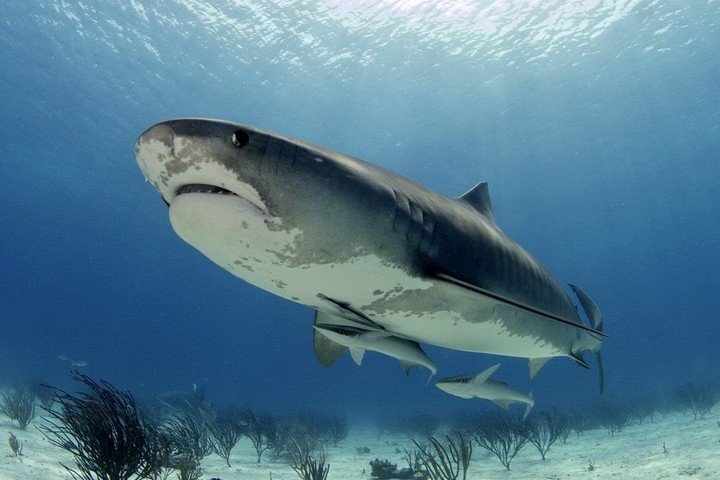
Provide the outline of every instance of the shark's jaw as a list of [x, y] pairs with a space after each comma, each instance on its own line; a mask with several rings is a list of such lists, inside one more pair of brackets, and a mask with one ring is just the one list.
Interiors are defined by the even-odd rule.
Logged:
[[233, 265], [239, 265], [244, 252], [249, 252], [264, 244], [271, 248], [273, 242], [268, 227], [275, 219], [264, 209], [245, 197], [230, 192], [186, 191], [196, 189], [195, 185], [188, 186], [171, 201], [169, 207], [169, 218], [174, 231], [184, 240], [227, 269]]
[[187, 184], [178, 188], [172, 200], [167, 206], [172, 210], [177, 210], [177, 208], [173, 209], [173, 205], [179, 203], [180, 197], [183, 197], [182, 204], [190, 202], [203, 202], [203, 205], [207, 208], [206, 213], [210, 214], [216, 208], [226, 208], [234, 204], [236, 212], [242, 212], [240, 216], [258, 216], [271, 219], [272, 217], [264, 203], [258, 200], [257, 195], [239, 189], [239, 193], [232, 191], [220, 186], [207, 184]]
[[270, 270], [278, 264], [277, 256], [293, 247], [298, 232], [290, 230], [277, 213], [270, 210], [261, 195], [258, 186], [245, 176], [243, 169], [252, 170], [252, 142], [243, 150], [232, 144], [237, 127], [214, 122], [195, 122], [190, 120], [164, 122], [151, 127], [138, 138], [135, 147], [137, 161], [147, 181], [154, 186], [167, 206], [171, 225], [178, 236], [234, 275], [267, 290], [278, 293], [275, 285], [282, 276], [277, 268]]
[[[137, 162], [147, 181], [154, 186], [167, 206], [172, 228], [182, 239], [231, 274], [262, 289], [292, 301], [316, 308], [328, 308], [327, 294], [358, 305], [371, 303], [386, 292], [395, 292], [400, 287], [398, 278], [405, 279], [405, 271], [370, 249], [362, 249], [354, 236], [349, 243], [349, 227], [357, 231], [356, 225], [349, 221], [339, 228], [334, 220], [343, 220], [342, 215], [337, 218], [336, 203], [313, 194], [315, 187], [328, 185], [328, 177], [312, 174], [324, 167], [332, 171], [334, 159], [321, 152], [307, 153], [300, 143], [248, 127], [221, 122], [193, 119], [170, 120], [152, 127], [138, 138], [135, 147]], [[242, 131], [247, 133], [245, 146], [235, 145], [233, 136]], [[353, 212], [341, 208], [349, 198], [341, 197], [339, 211], [354, 219]], [[425, 287], [423, 280], [412, 278], [410, 286]]]
[[[582, 362], [577, 350], [599, 351], [600, 339], [585, 331], [571, 302], [558, 284], [533, 258], [488, 222], [489, 199], [486, 190], [475, 188], [458, 200], [444, 197], [392, 173], [353, 158], [286, 137], [241, 124], [199, 119], [179, 119], [158, 124], [142, 134], [134, 147], [139, 167], [167, 204], [172, 228], [185, 241], [233, 275], [270, 293], [339, 317], [367, 319], [401, 338], [453, 349], [535, 359], [569, 355]], [[481, 260], [494, 259], [495, 269], [487, 270]], [[499, 292], [491, 292], [482, 285], [497, 285]], [[528, 276], [527, 286], [517, 282]]]
[[[254, 205], [260, 211], [268, 213], [267, 207], [256, 187], [248, 182], [241, 173], [239, 154], [256, 149], [255, 145], [251, 144], [247, 133], [233, 126], [220, 122], [197, 121], [189, 120], [172, 120], [154, 125], [140, 135], [135, 145], [135, 153], [138, 164], [147, 181], [151, 183], [160, 194], [168, 207], [175, 198], [181, 195], [200, 193], [218, 195], [235, 195]], [[233, 146], [237, 134], [242, 132], [247, 137], [246, 144], [241, 147]]]
[[[198, 122], [190, 120], [178, 120], [160, 123], [149, 128], [136, 140], [135, 151], [137, 161], [147, 181], [155, 187], [168, 207], [171, 224], [179, 236], [223, 266], [229, 261], [227, 251], [221, 255], [214, 247], [241, 231], [245, 235], [244, 244], [249, 247], [253, 242], [252, 236], [268, 231], [267, 222], [275, 223], [279, 220], [270, 212], [257, 187], [241, 175], [239, 148], [233, 145], [238, 128], [217, 122]], [[245, 150], [251, 150], [253, 145], [244, 145]], [[257, 238], [257, 242], [264, 242], [265, 238]]]

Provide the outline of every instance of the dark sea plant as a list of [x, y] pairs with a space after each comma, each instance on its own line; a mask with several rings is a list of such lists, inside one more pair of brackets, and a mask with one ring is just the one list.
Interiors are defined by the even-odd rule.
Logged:
[[531, 417], [526, 423], [525, 434], [529, 442], [535, 446], [541, 455], [543, 461], [545, 460], [547, 452], [556, 441], [567, 437], [569, 430], [568, 419], [558, 411], [556, 407], [550, 410], [542, 412], [537, 417]]
[[13, 389], [8, 392], [3, 392], [0, 396], [0, 410], [13, 421], [17, 422], [21, 429], [25, 430], [34, 417], [36, 412], [35, 407], [35, 396], [30, 388], [26, 385], [18, 384]]
[[429, 438], [430, 446], [425, 446], [420, 444], [416, 441], [412, 440], [418, 450], [418, 458], [423, 470], [431, 480], [455, 480], [460, 478], [466, 480], [467, 472], [472, 454], [472, 442], [463, 434], [457, 431], [456, 436], [456, 440], [448, 436], [445, 437], [446, 445], [444, 445], [434, 437]]
[[483, 419], [474, 426], [472, 432], [472, 438], [479, 446], [495, 454], [505, 468], [509, 471], [512, 460], [528, 441], [525, 424], [505, 416], [489, 417]]
[[307, 445], [312, 452], [322, 447], [324, 443], [330, 438], [330, 433], [332, 421], [332, 417], [308, 411], [300, 411], [291, 416], [286, 420], [292, 425], [293, 437], [302, 445]]
[[400, 416], [389, 421], [388, 423], [390, 431], [397, 433], [402, 433], [411, 438], [428, 438], [433, 436], [437, 430], [440, 424], [439, 419], [434, 415], [428, 412], [412, 412]]
[[626, 405], [618, 404], [608, 404], [598, 408], [596, 412], [596, 416], [600, 426], [606, 428], [611, 436], [623, 431], [628, 426], [632, 424], [633, 418], [632, 410]]
[[177, 476], [178, 480], [197, 480], [201, 478], [204, 473], [198, 462], [191, 457], [178, 457], [173, 462], [171, 469], [177, 472]]
[[374, 419], [375, 431], [375, 435], [378, 440], [381, 439], [384, 434], [388, 431], [388, 427], [389, 423], [388, 418], [382, 417], [377, 417]]
[[654, 423], [654, 415], [659, 409], [659, 405], [656, 397], [649, 395], [644, 395], [633, 402], [634, 406], [633, 413], [634, 420], [638, 423], [643, 423], [647, 418], [652, 423]]
[[37, 382], [29, 383], [29, 388], [34, 395], [37, 401], [39, 401], [42, 407], [47, 410], [51, 408], [53, 403], [55, 399], [55, 392], [52, 387], [42, 383]]
[[[418, 471], [421, 469], [422, 465], [420, 461], [420, 451], [417, 447], [411, 450], [403, 448], [402, 452], [402, 456], [408, 466], [409, 471]], [[427, 447], [424, 444], [423, 447]]]
[[243, 435], [243, 428], [238, 417], [231, 415], [226, 415], [220, 417], [208, 425], [208, 430], [213, 451], [226, 460], [227, 466], [231, 466], [229, 459], [232, 450]]
[[290, 460], [295, 448], [294, 442], [304, 445], [307, 450], [313, 452], [321, 448], [320, 440], [318, 436], [311, 433], [306, 430], [305, 426], [287, 418], [277, 421], [272, 435], [267, 440], [269, 446], [268, 450], [272, 453], [272, 459], [277, 460], [282, 459], [286, 461]]
[[327, 430], [325, 434], [328, 439], [332, 441], [334, 446], [337, 446], [339, 442], [343, 440], [347, 437], [349, 430], [347, 422], [344, 417], [333, 417], [328, 420]]
[[165, 447], [165, 451], [169, 451], [169, 461], [167, 466], [177, 469], [176, 464], [188, 465], [193, 464], [199, 464], [201, 460], [213, 452], [213, 446], [208, 429], [204, 423], [192, 414], [182, 414], [165, 421], [160, 425], [158, 435], [159, 440]]
[[9, 446], [14, 457], [22, 456], [22, 445], [15, 435], [11, 431], [8, 440]]
[[314, 458], [309, 449], [305, 446], [301, 446], [298, 442], [293, 440], [294, 447], [291, 453], [290, 466], [298, 475], [303, 480], [326, 480], [330, 469], [330, 465], [326, 463], [325, 454], [321, 452], [319, 458]]
[[395, 479], [400, 480], [409, 479], [413, 479], [416, 471], [412, 468], [398, 469], [397, 465], [392, 463], [388, 460], [381, 460], [377, 458], [374, 460], [369, 462], [371, 469], [371, 478], [381, 480], [390, 480]]
[[684, 410], [688, 410], [693, 414], [694, 418], [702, 418], [711, 411], [711, 410], [720, 400], [720, 385], [708, 382], [701, 384], [694, 384], [688, 383], [677, 389], [676, 394], [677, 401]]
[[297, 425], [286, 420], [278, 420], [275, 426], [274, 433], [271, 438], [267, 439], [269, 443], [268, 448], [270, 452], [273, 460], [278, 460], [283, 459], [288, 460], [290, 457], [290, 453], [294, 447], [293, 443], [293, 439], [296, 434], [299, 438], [303, 437], [296, 431]]
[[301, 411], [275, 420], [274, 434], [268, 440], [270, 444], [269, 449], [276, 460], [281, 458], [288, 459], [295, 448], [294, 442], [304, 446], [311, 452], [321, 449], [324, 443], [336, 436], [338, 440], [342, 435], [341, 427], [337, 432], [332, 432], [333, 417], [321, 415], [305, 411]]
[[74, 378], [88, 388], [89, 392], [72, 395], [60, 390], [56, 391], [57, 408], [45, 411], [47, 415], [39, 429], [53, 445], [60, 447], [74, 456], [76, 469], [63, 465], [75, 480], [120, 480], [152, 478], [160, 468], [162, 459], [165, 455], [153, 429], [146, 425], [132, 395], [126, 391], [120, 391], [105, 381], [97, 382], [86, 376], [75, 372]]
[[578, 437], [583, 435], [585, 431], [592, 429], [594, 425], [594, 420], [586, 410], [577, 409], [568, 411], [568, 421], [570, 430], [576, 433]]
[[257, 463], [261, 462], [262, 454], [277, 442], [277, 425], [272, 416], [266, 413], [256, 413], [246, 407], [241, 414], [241, 421], [243, 426], [244, 434], [249, 437], [257, 453]]

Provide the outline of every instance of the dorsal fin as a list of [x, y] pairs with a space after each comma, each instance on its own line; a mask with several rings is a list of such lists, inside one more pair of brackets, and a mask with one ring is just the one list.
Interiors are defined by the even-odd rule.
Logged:
[[488, 186], [487, 182], [483, 182], [476, 185], [471, 189], [465, 193], [459, 198], [467, 203], [480, 213], [484, 215], [490, 222], [493, 226], [497, 226], [493, 213], [489, 195]]
[[470, 382], [474, 384], [479, 385], [485, 383], [489, 378], [500, 366], [500, 364], [496, 364], [480, 373], [471, 379]]

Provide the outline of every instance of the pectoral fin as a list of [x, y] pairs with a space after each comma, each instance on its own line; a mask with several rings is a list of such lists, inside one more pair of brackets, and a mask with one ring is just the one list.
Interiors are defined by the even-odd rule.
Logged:
[[350, 354], [354, 362], [359, 366], [363, 363], [362, 362], [364, 356], [365, 350], [361, 348], [350, 348]]
[[[347, 347], [334, 342], [313, 328], [313, 346], [316, 357], [323, 367], [328, 367], [332, 365], [347, 351]], [[337, 317], [317, 310], [315, 314], [314, 324], [333, 323], [337, 323]]]
[[533, 358], [529, 359], [529, 373], [530, 379], [534, 379], [537, 374], [540, 370], [552, 357], [542, 357], [540, 358]]
[[578, 365], [586, 369], [590, 369], [589, 365], [587, 363], [584, 359], [582, 352], [571, 352], [569, 355]]

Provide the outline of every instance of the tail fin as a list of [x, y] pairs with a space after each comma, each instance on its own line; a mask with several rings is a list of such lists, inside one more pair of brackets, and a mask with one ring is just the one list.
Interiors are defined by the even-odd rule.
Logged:
[[[596, 303], [582, 290], [577, 286], [573, 284], [569, 284], [569, 285], [578, 298], [587, 316], [591, 323], [591, 327], [599, 332], [603, 332], [603, 322], [600, 310]], [[593, 352], [594, 353], [599, 373], [599, 382], [600, 392], [602, 393], [604, 389], [604, 374], [601, 355], [600, 346]]]
[[526, 420], [532, 409], [535, 405], [535, 396], [534, 398], [532, 393], [531, 391], [528, 395], [532, 401], [533, 402], [528, 402], [525, 407], [525, 412], [523, 415], [523, 420]]
[[529, 392], [529, 397], [532, 401], [532, 403], [528, 403], [527, 402], [525, 412], [524, 410], [523, 420], [526, 420], [530, 413], [530, 412], [534, 406], [534, 397], [532, 392]]

